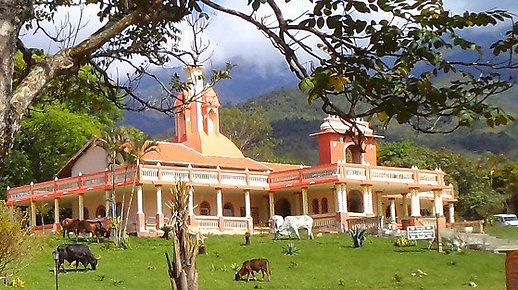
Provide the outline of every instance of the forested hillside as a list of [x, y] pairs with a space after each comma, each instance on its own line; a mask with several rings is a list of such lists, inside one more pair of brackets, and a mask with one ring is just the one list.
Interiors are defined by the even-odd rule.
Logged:
[[[268, 121], [272, 124], [274, 137], [282, 140], [282, 144], [275, 146], [275, 154], [283, 154], [290, 153], [304, 160], [309, 164], [314, 164], [318, 159], [316, 138], [308, 136], [311, 133], [318, 132], [322, 120], [325, 116], [320, 107], [321, 103], [317, 101], [310, 105], [302, 93], [297, 88], [291, 89], [282, 89], [249, 99], [237, 106], [243, 110], [248, 110], [253, 107], [259, 106], [264, 108]], [[434, 149], [447, 148], [460, 153], [475, 154], [481, 154], [488, 151], [498, 154], [503, 154], [512, 159], [518, 159], [518, 123], [514, 122], [506, 126], [495, 128], [491, 128], [484, 124], [480, 124], [470, 128], [464, 128], [450, 134], [438, 134], [430, 135], [416, 132], [408, 127], [394, 123], [385, 131], [373, 121], [372, 125], [377, 135], [384, 135], [386, 141], [413, 140], [418, 144], [427, 146]], [[497, 98], [493, 98], [493, 102], [503, 106], [507, 111], [518, 115], [518, 88], [514, 88]]]

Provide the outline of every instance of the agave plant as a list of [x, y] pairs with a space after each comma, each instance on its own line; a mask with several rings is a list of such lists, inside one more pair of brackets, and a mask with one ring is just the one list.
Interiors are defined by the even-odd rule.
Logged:
[[363, 241], [365, 241], [367, 236], [366, 229], [358, 227], [354, 227], [348, 231], [354, 243], [354, 247], [357, 248], [361, 247], [363, 245]]
[[287, 244], [287, 247], [283, 247], [283, 253], [286, 255], [296, 255], [298, 253], [299, 249], [298, 250], [293, 242], [291, 242]]

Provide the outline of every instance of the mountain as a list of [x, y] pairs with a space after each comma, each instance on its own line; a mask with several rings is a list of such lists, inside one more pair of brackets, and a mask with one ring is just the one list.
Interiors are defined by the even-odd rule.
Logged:
[[[214, 87], [220, 98], [221, 104], [238, 104], [252, 97], [258, 96], [283, 87], [295, 87], [298, 81], [285, 65], [260, 65], [239, 57], [230, 60], [231, 64], [236, 66], [230, 71], [231, 79], [219, 81]], [[140, 112], [124, 111], [123, 116], [124, 120], [122, 124], [136, 127], [148, 134], [155, 135], [163, 134], [170, 129], [174, 127], [174, 119], [169, 117], [162, 113], [151, 110]], [[136, 88], [135, 93], [140, 96], [146, 98], [159, 99], [163, 92], [157, 82], [149, 76], [144, 76]], [[175, 67], [156, 70], [152, 72], [161, 82], [167, 84], [174, 73], [177, 73], [185, 81], [185, 74], [182, 67]], [[205, 75], [210, 75], [211, 68], [206, 66], [205, 69]], [[220, 67], [224, 67], [224, 63], [220, 65], [215, 65], [213, 69]]]

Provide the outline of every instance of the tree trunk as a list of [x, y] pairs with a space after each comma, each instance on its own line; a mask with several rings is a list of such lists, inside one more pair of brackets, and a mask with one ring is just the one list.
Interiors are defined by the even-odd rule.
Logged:
[[18, 35], [22, 26], [29, 18], [32, 12], [32, 1], [28, 0], [0, 0], [0, 176], [2, 176], [7, 159], [7, 155], [12, 147], [12, 143], [15, 131], [11, 128], [19, 128], [21, 119], [11, 119], [11, 113], [13, 105], [10, 97], [12, 90], [12, 80], [14, 69], [14, 59]]

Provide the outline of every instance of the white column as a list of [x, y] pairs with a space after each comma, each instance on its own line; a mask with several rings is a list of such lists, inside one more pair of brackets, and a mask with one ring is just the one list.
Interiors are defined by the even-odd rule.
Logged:
[[218, 217], [222, 217], [223, 216], [222, 199], [222, 191], [219, 187], [218, 189], [216, 189], [217, 207], [217, 215]]
[[193, 189], [192, 186], [189, 186], [188, 193], [188, 215], [194, 215], [193, 209], [194, 209], [193, 193]]
[[369, 186], [369, 202], [368, 202], [370, 209], [369, 207], [369, 212], [370, 214], [374, 214], [373, 197], [372, 186]]
[[405, 194], [402, 194], [403, 210], [403, 217], [408, 217], [408, 200], [406, 192]]
[[162, 209], [162, 186], [156, 186], [156, 204], [157, 210], [156, 214], [159, 215], [159, 214], [163, 214]]
[[421, 216], [420, 211], [420, 205], [419, 194], [418, 189], [412, 189], [410, 190], [411, 196], [411, 216], [413, 217], [417, 217]]
[[59, 198], [55, 198], [54, 201], [54, 223], [56, 224], [60, 223], [59, 212], [60, 207], [59, 202]]
[[83, 193], [79, 193], [78, 196], [78, 218], [81, 220], [85, 219], [84, 218], [84, 197]]
[[346, 184], [341, 184], [342, 203], [342, 211], [344, 212], [348, 212], [347, 197], [347, 191]]
[[363, 187], [362, 185], [363, 191], [363, 205], [364, 213], [367, 214], [373, 214], [372, 195], [372, 187], [369, 185], [364, 185]]
[[336, 184], [335, 189], [335, 211], [338, 212], [343, 212], [342, 205], [342, 192], [341, 184]]
[[302, 188], [302, 213], [303, 215], [307, 215], [308, 213], [308, 203], [307, 192], [307, 188]]
[[274, 192], [270, 191], [269, 194], [269, 210], [270, 218], [274, 215], [275, 215], [274, 197]]
[[395, 224], [396, 222], [396, 214], [395, 199], [391, 198], [390, 199], [390, 216], [392, 220], [392, 223]]
[[434, 205], [435, 213], [440, 216], [443, 216], [443, 212], [442, 197], [442, 191], [433, 191], [434, 193]]
[[247, 190], [244, 191], [245, 197], [245, 217], [247, 217], [247, 218], [251, 216], [250, 201], [250, 192]]
[[449, 221], [450, 223], [454, 223], [455, 222], [454, 213], [454, 204], [452, 203], [450, 203], [448, 208], [449, 210]]
[[138, 185], [136, 189], [137, 189], [137, 214], [143, 214], [143, 192], [142, 185]]

